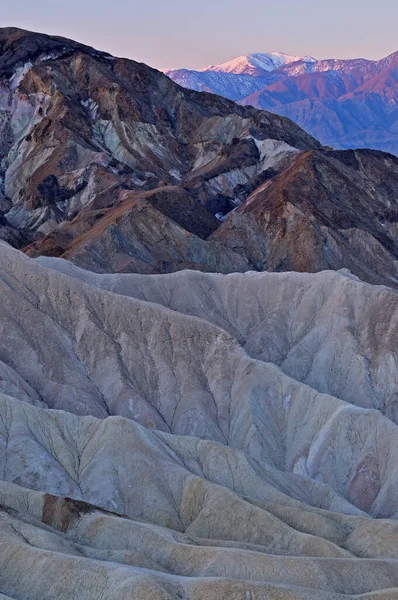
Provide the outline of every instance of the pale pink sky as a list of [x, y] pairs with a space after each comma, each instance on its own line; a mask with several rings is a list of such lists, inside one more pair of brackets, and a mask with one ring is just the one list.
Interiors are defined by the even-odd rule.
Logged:
[[84, 42], [117, 55], [135, 59], [157, 67], [181, 67], [198, 68], [211, 64], [217, 64], [241, 54], [253, 52], [280, 51], [296, 55], [310, 54], [318, 58], [336, 57], [340, 58], [361, 57], [377, 59], [398, 50], [397, 24], [398, 20], [398, 0], [292, 0], [231, 0], [220, 2], [209, 0], [147, 0], [70, 0], [61, 3], [57, 0], [19, 0], [1, 2], [0, 26], [16, 26], [32, 30], [61, 35]]

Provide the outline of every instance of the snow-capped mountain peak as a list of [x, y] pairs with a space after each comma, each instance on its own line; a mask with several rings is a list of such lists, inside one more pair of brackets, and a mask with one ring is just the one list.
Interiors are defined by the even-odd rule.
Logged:
[[203, 72], [209, 72], [207, 71], [241, 74], [259, 75], [263, 73], [272, 71], [286, 64], [300, 61], [313, 63], [317, 60], [310, 56], [294, 56], [279, 52], [271, 52], [269, 53], [253, 53], [240, 56], [225, 62], [219, 65], [212, 65], [199, 70]]

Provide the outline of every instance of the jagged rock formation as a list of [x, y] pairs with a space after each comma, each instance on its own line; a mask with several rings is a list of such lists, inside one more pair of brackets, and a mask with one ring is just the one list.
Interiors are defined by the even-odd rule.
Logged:
[[257, 270], [285, 271], [290, 270], [309, 272], [331, 269], [347, 268], [366, 281], [396, 286], [398, 282], [397, 260], [398, 256], [397, 235], [398, 199], [398, 158], [378, 152], [363, 150], [359, 151], [311, 152], [301, 154], [280, 174], [253, 191], [245, 203], [234, 212], [211, 237], [230, 248], [241, 252]]
[[[1, 29], [0, 34], [0, 173], [5, 200], [1, 208], [9, 227], [30, 236], [36, 252], [63, 254], [81, 246], [81, 236], [87, 236], [95, 223], [102, 219], [102, 229], [123, 246], [124, 226], [114, 222], [115, 209], [126, 208], [133, 221], [145, 220], [137, 233], [129, 232], [130, 248], [124, 248], [124, 254], [144, 263], [143, 271], [156, 270], [142, 248], [142, 243], [156, 247], [158, 234], [148, 232], [148, 241], [140, 230], [147, 220], [141, 210], [149, 201], [151, 216], [171, 235], [167, 245], [179, 247], [186, 231], [194, 235], [171, 261], [168, 271], [198, 262], [206, 269], [221, 270], [222, 261], [234, 263], [230, 252], [202, 243], [217, 226], [216, 212], [225, 213], [233, 204], [232, 188], [253, 180], [265, 169], [279, 169], [285, 158], [303, 149], [320, 147], [319, 143], [289, 121], [217, 98], [183, 90], [157, 71], [134, 61], [119, 59], [68, 40], [11, 29]], [[176, 230], [173, 220], [183, 209], [186, 217]], [[165, 185], [171, 188], [152, 196], [149, 192], [155, 188], [163, 189]], [[240, 257], [236, 257], [234, 268], [245, 264]], [[159, 251], [154, 260], [160, 260], [164, 252]], [[207, 260], [202, 256], [212, 254], [216, 255]]]
[[0, 556], [0, 593], [11, 599], [96, 598], [220, 600], [250, 598], [291, 600], [357, 598], [382, 600], [397, 597], [398, 486], [397, 385], [397, 341], [398, 295], [392, 289], [365, 284], [346, 272], [213, 274], [185, 271], [169, 275], [102, 275], [83, 270], [62, 259], [42, 257], [33, 260], [4, 243], [0, 247], [0, 359], [0, 525], [2, 536]]
[[[0, 237], [34, 257], [42, 254], [64, 257], [85, 268], [100, 272], [166, 273], [187, 269], [226, 273], [253, 270], [294, 270], [315, 272], [324, 269], [348, 268], [357, 276], [374, 283], [396, 286], [398, 253], [396, 235], [398, 175], [397, 162], [391, 155], [366, 151], [330, 152], [287, 119], [238, 105], [216, 96], [185, 90], [160, 73], [134, 61], [119, 59], [68, 40], [11, 29], [0, 30], [0, 187]], [[297, 62], [287, 62], [281, 69], [296, 69]], [[315, 70], [317, 63], [305, 62]]]

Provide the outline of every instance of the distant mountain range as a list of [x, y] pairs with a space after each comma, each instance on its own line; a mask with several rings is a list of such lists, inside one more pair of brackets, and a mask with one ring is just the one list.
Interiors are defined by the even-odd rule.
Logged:
[[186, 88], [218, 94], [239, 103], [270, 111], [290, 118], [326, 145], [341, 149], [364, 147], [386, 151], [398, 155], [398, 51], [379, 61], [363, 59], [338, 59], [318, 60], [310, 56], [300, 57], [276, 52], [248, 54], [215, 66], [210, 66], [200, 70], [177, 69], [164, 71], [172, 80]]

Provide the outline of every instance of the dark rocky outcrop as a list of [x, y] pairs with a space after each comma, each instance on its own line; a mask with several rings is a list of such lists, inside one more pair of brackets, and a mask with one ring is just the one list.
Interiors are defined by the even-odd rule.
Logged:
[[398, 218], [398, 158], [380, 152], [362, 150], [358, 151], [311, 151], [300, 155], [281, 173], [252, 192], [247, 201], [232, 214], [211, 238], [241, 253], [259, 270], [316, 272], [321, 270], [348, 268], [362, 279], [375, 283], [397, 285], [398, 281], [396, 262], [398, 258], [397, 224]]

